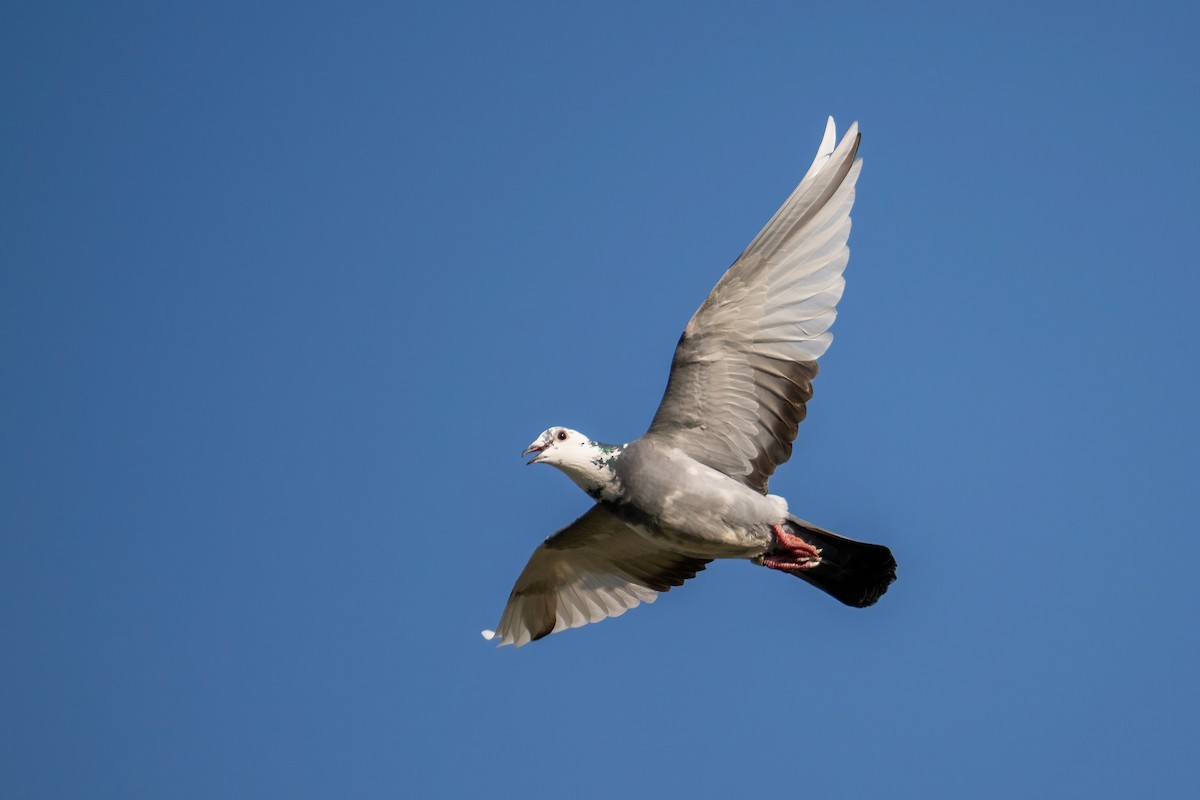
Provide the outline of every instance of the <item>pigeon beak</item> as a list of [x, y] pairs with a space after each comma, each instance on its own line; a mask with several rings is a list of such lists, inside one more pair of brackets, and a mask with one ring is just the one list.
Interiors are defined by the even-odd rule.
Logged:
[[536, 455], [530, 461], [526, 462], [526, 466], [532, 464], [538, 461], [541, 454], [546, 448], [546, 447], [540, 440], [530, 445], [521, 455], [524, 457], [529, 455], [532, 453]]

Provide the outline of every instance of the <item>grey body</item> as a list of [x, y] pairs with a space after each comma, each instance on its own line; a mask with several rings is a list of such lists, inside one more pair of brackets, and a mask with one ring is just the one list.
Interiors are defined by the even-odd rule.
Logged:
[[618, 517], [641, 535], [672, 551], [703, 559], [728, 558], [753, 558], [766, 552], [772, 541], [771, 526], [782, 523], [786, 516], [786, 503], [782, 498], [759, 493], [719, 471], [697, 461], [675, 446], [643, 436], [622, 450], [610, 467], [621, 487], [621, 494], [612, 502], [602, 500]]

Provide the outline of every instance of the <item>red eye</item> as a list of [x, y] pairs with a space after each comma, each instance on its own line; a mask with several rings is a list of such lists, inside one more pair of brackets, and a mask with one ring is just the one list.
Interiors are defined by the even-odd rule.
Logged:
[[557, 439], [560, 441], [565, 441], [567, 438], [567, 433], [564, 431], [559, 431], [557, 434]]

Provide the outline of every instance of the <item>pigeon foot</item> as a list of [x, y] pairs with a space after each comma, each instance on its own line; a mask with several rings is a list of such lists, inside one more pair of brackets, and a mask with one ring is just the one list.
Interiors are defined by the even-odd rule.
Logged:
[[786, 532], [781, 525], [773, 525], [772, 530], [776, 538], [769, 554], [762, 557], [760, 564], [769, 568], [791, 572], [816, 567], [820, 562], [821, 551], [801, 538]]

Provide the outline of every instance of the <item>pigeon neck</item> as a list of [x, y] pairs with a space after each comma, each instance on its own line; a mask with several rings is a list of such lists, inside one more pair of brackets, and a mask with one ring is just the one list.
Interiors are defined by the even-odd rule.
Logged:
[[615, 470], [615, 466], [624, 449], [624, 445], [612, 445], [589, 441], [586, 457], [557, 465], [575, 483], [593, 498], [599, 500], [615, 501], [620, 496], [620, 482]]

